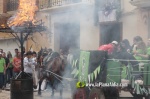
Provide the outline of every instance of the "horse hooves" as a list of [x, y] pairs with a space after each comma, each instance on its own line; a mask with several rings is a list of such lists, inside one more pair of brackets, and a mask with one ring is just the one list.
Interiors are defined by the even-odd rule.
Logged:
[[41, 95], [41, 91], [38, 91], [38, 95]]
[[37, 89], [37, 86], [35, 85], [32, 87], [35, 89]]

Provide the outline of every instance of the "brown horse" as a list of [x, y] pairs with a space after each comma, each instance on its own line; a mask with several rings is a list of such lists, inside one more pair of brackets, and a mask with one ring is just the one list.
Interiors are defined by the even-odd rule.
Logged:
[[57, 84], [61, 85], [59, 88], [61, 89], [59, 89], [60, 91], [60, 96], [62, 96], [63, 86], [62, 88], [62, 83], [61, 84], [62, 78], [59, 76], [63, 76], [63, 72], [65, 67], [65, 65], [62, 58], [60, 57], [59, 53], [55, 52], [51, 52], [51, 53], [48, 54], [48, 52], [46, 56], [44, 56], [43, 61], [40, 61], [43, 66], [41, 73], [40, 82], [39, 80], [39, 85], [38, 94], [41, 95], [41, 85], [43, 80], [46, 79], [49, 81], [52, 88], [52, 94], [51, 96], [55, 95], [54, 94], [54, 89], [58, 89], [55, 87], [59, 85]]

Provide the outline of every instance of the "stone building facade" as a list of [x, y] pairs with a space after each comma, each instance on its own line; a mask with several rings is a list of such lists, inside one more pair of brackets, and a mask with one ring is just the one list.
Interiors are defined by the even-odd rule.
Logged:
[[[40, 34], [35, 32], [32, 36], [31, 34], [32, 39], [29, 38], [24, 45], [28, 51], [32, 46], [32, 50], [38, 51], [41, 47], [45, 48], [43, 47], [51, 48], [56, 51], [59, 51], [59, 49], [63, 49], [67, 52], [70, 47], [78, 48], [82, 50], [97, 50], [97, 48], [101, 45], [106, 43], [110, 43], [111, 41], [116, 40], [119, 42], [124, 39], [128, 39], [132, 45], [133, 41], [133, 37], [137, 36], [138, 35], [140, 36], [144, 39], [145, 43], [150, 36], [150, 32], [149, 25], [150, 27], [149, 14], [149, 7], [147, 4], [150, 2], [147, 0], [94, 0], [37, 0], [37, 5], [39, 8], [39, 12], [38, 10], [37, 17], [38, 19], [42, 19], [48, 29], [49, 30], [44, 33]], [[7, 0], [7, 2], [4, 1], [6, 0], [1, 0], [0, 3], [0, 13], [1, 13], [0, 17], [5, 18], [4, 17], [12, 15], [16, 11], [16, 7], [14, 6], [11, 7], [7, 5], [13, 4], [16, 5], [17, 0]], [[4, 41], [6, 41], [5, 38]]]

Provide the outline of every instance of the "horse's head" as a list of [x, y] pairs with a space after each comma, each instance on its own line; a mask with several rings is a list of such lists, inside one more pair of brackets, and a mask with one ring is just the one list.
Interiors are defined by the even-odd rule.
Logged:
[[52, 52], [52, 53], [48, 55], [46, 60], [43, 62], [47, 64], [45, 64], [47, 68], [47, 69], [52, 70], [54, 72], [58, 72], [62, 69], [62, 65], [63, 63], [61, 58], [60, 57], [59, 53], [57, 52]]

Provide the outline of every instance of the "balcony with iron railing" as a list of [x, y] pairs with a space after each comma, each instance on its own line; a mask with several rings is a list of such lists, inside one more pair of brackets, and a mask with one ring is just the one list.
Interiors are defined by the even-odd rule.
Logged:
[[131, 0], [130, 3], [135, 6], [142, 8], [148, 8], [149, 7], [150, 9], [150, 0]]
[[[37, 0], [37, 5], [40, 11], [41, 10], [47, 10], [48, 9], [62, 7], [67, 6], [75, 4], [87, 3], [91, 3], [95, 1], [93, 0]], [[19, 2], [19, 0], [7, 0], [7, 4], [6, 5], [7, 7], [6, 8], [7, 12], [13, 11], [17, 10]]]
[[42, 12], [44, 10], [48, 10], [55, 9], [65, 7], [73, 7], [74, 5], [87, 4], [91, 4], [96, 0], [38, 0], [38, 4], [39, 8]]

